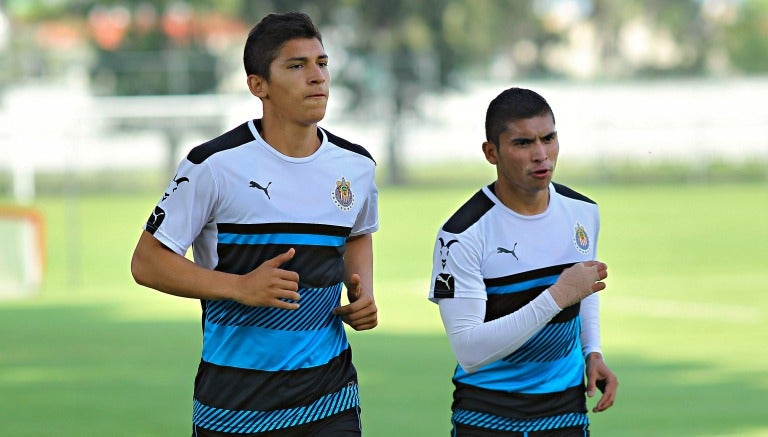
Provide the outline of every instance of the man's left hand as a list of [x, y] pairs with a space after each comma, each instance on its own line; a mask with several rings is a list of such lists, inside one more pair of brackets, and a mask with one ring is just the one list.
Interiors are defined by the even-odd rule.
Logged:
[[361, 283], [360, 276], [356, 274], [352, 274], [350, 280], [346, 285], [349, 304], [337, 307], [333, 311], [334, 315], [341, 316], [343, 321], [357, 331], [372, 329], [378, 325], [377, 316], [377, 308], [373, 296], [362, 287]]
[[599, 383], [603, 393], [592, 411], [596, 413], [606, 410], [614, 404], [618, 387], [618, 379], [614, 373], [609, 369], [603, 360], [602, 355], [596, 352], [589, 354], [586, 364], [587, 382], [587, 396], [592, 397], [594, 395]]

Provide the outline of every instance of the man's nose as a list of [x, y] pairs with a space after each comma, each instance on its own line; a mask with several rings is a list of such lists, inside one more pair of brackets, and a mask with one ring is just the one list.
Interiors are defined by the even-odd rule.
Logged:
[[547, 154], [547, 150], [546, 146], [540, 139], [536, 139], [534, 143], [531, 148], [531, 156], [534, 161], [542, 161], [546, 160], [548, 156]]
[[326, 81], [326, 79], [322, 68], [318, 65], [314, 65], [311, 69], [309, 75], [309, 79], [310, 83], [322, 83]]

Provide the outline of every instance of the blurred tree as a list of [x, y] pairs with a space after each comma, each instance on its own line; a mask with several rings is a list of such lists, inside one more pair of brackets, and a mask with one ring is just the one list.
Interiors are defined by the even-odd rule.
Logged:
[[762, 0], [746, 0], [744, 5], [731, 24], [726, 27], [725, 47], [730, 56], [730, 60], [736, 69], [750, 74], [761, 73], [765, 74], [768, 70], [768, 1]]
[[131, 95], [197, 94], [215, 92], [219, 83], [216, 57], [206, 45], [206, 37], [197, 25], [197, 15], [189, 4], [176, 2], [165, 5], [136, 0], [118, 2], [111, 6], [103, 2], [89, 10], [88, 19], [92, 32], [96, 57], [92, 69], [92, 80], [95, 92], [104, 94]]
[[478, 2], [470, 0], [426, 0], [418, 2], [407, 0], [376, 1], [348, 0], [339, 2], [333, 16], [324, 18], [336, 27], [347, 27], [351, 30], [343, 44], [351, 61], [363, 63], [344, 70], [338, 79], [354, 92], [350, 107], [358, 112], [381, 111], [382, 115], [387, 116], [388, 136], [387, 143], [388, 183], [398, 184], [405, 181], [399, 146], [404, 134], [404, 117], [408, 115], [417, 116], [417, 101], [421, 93], [428, 91], [441, 91], [448, 87], [460, 86], [459, 73], [470, 71], [478, 65], [486, 65], [504, 46], [510, 17], [531, 17], [529, 3], [516, 1], [494, 2]]
[[[323, 30], [336, 33], [331, 43], [343, 47], [345, 65], [334, 64], [334, 80], [351, 90], [350, 113], [368, 114], [388, 121], [387, 158], [389, 183], [404, 182], [399, 145], [405, 132], [404, 121], [410, 116], [417, 116], [419, 94], [459, 86], [471, 75], [509, 80], [531, 77], [580, 77], [601, 79], [706, 74], [711, 53], [718, 48], [716, 36], [723, 21], [709, 20], [703, 13], [708, 8], [739, 4], [733, 0], [686, 0], [675, 2], [660, 0], [533, 0], [526, 1], [426, 0], [417, 2], [406, 0], [369, 1], [359, 0], [326, 0], [315, 2], [296, 0], [242, 2], [242, 15], [256, 20], [270, 11], [304, 10], [312, 16]], [[742, 49], [744, 53], [755, 53], [768, 39], [758, 37]], [[753, 20], [751, 35], [759, 35], [760, 20]], [[591, 59], [591, 65], [578, 69], [584, 58]], [[751, 64], [762, 69], [759, 59]], [[741, 35], [734, 40], [744, 41]]]
[[[547, 0], [421, 0], [57, 0], [4, 0], [9, 16], [26, 21], [51, 20], [64, 16], [87, 17], [96, 54], [93, 72], [94, 83], [104, 91], [120, 94], [206, 93], [217, 90], [221, 79], [218, 55], [206, 33], [206, 23], [222, 18], [242, 24], [241, 34], [268, 12], [306, 11], [317, 22], [334, 51], [333, 64], [334, 82], [349, 90], [349, 112], [387, 120], [389, 182], [403, 182], [399, 152], [407, 122], [418, 116], [419, 95], [462, 86], [467, 78], [490, 78], [509, 81], [530, 78], [612, 79], [621, 78], [768, 72], [768, 2], [764, 0]], [[231, 45], [242, 45], [242, 34]]]
[[[399, 148], [404, 132], [403, 120], [406, 115], [417, 115], [417, 101], [421, 93], [460, 85], [461, 71], [481, 70], [504, 44], [505, 29], [509, 29], [508, 22], [499, 16], [530, 16], [529, 3], [510, 0], [499, 2], [478, 2], [470, 0], [427, 0], [416, 2], [408, 0], [369, 1], [359, 0], [323, 0], [310, 2], [299, 0], [274, 0], [241, 3], [241, 16], [250, 18], [254, 22], [267, 13], [300, 10], [311, 15], [325, 35], [330, 37], [326, 42], [343, 51], [343, 55], [334, 59], [334, 82], [352, 91], [349, 103], [350, 113], [359, 113], [387, 120], [388, 134], [387, 144], [388, 180], [391, 184], [404, 182]], [[338, 58], [343, 65], [336, 64]]]

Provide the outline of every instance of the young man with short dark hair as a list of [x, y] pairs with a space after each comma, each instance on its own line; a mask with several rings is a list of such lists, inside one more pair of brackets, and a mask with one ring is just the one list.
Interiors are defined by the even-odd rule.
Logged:
[[432, 287], [428, 298], [437, 304], [458, 364], [454, 373], [453, 436], [584, 437], [589, 435], [585, 390], [590, 397], [605, 382], [604, 393], [593, 411], [603, 411], [613, 404], [619, 381], [603, 362], [600, 343], [597, 292], [605, 288], [608, 266], [595, 260], [599, 221], [597, 205], [588, 198], [551, 180], [560, 150], [553, 112], [544, 98], [529, 89], [511, 88], [498, 95], [489, 105], [486, 117], [486, 141], [481, 145], [487, 161], [496, 167], [496, 181], [482, 188], [441, 226], [434, 249]]
[[[378, 229], [377, 190], [374, 180], [375, 162], [366, 150], [317, 126], [324, 117], [329, 96], [330, 74], [321, 36], [309, 17], [300, 13], [266, 15], [250, 32], [243, 57], [249, 90], [263, 102], [263, 118], [249, 121], [193, 149], [179, 165], [176, 175], [147, 221], [130, 264], [134, 278], [141, 284], [169, 294], [201, 300], [203, 332], [202, 357], [194, 383], [193, 436], [359, 436], [361, 432], [357, 375], [342, 322], [359, 331], [377, 326], [377, 310], [373, 296], [372, 233]], [[349, 304], [340, 306], [342, 286], [346, 287]], [[192, 245], [194, 263], [183, 256]]]

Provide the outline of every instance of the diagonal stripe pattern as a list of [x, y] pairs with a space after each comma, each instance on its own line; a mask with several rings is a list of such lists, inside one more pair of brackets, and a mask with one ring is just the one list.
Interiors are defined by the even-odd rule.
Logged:
[[527, 432], [566, 428], [570, 427], [588, 425], [588, 419], [586, 414], [575, 413], [571, 413], [535, 419], [515, 419], [484, 413], [458, 409], [454, 411], [452, 418], [453, 422], [471, 426], [502, 431], [519, 432]]
[[206, 310], [206, 320], [218, 325], [237, 326], [256, 326], [268, 329], [287, 331], [296, 331], [317, 330], [329, 326], [333, 320], [332, 311], [339, 303], [342, 284], [339, 283], [330, 287], [322, 288], [303, 288], [298, 291], [301, 296], [300, 308], [296, 310], [289, 310], [267, 307], [251, 307], [232, 301], [209, 301]]
[[321, 397], [309, 405], [286, 409], [267, 411], [226, 410], [207, 406], [195, 399], [193, 406], [193, 421], [197, 426], [213, 431], [227, 433], [255, 433], [269, 431], [302, 425], [328, 417], [359, 405], [359, 393], [357, 384], [351, 383], [338, 391]]
[[549, 324], [545, 326], [517, 350], [502, 360], [512, 363], [545, 362], [549, 362], [564, 358], [572, 352], [578, 340], [580, 333], [581, 318], [577, 317], [565, 323]]

